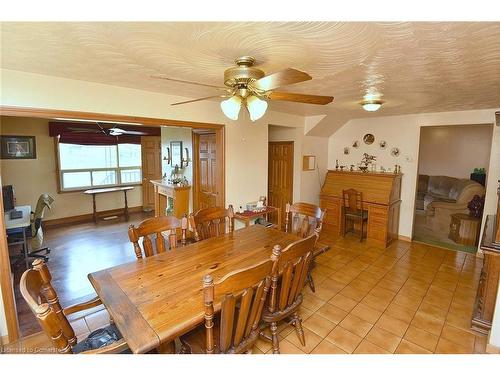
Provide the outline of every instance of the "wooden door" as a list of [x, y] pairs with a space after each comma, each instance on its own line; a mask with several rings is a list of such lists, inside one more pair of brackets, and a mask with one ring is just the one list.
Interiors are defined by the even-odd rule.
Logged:
[[[293, 142], [269, 142], [268, 165], [268, 205], [280, 208], [281, 212], [281, 217], [285, 218], [285, 208], [287, 203], [293, 203], [293, 172], [294, 150]], [[276, 215], [270, 215], [269, 220], [274, 223], [278, 223]]]
[[213, 207], [217, 206], [219, 201], [218, 196], [221, 190], [218, 182], [217, 159], [217, 142], [215, 133], [204, 133], [198, 134], [194, 133], [194, 150], [195, 154], [194, 179], [194, 197], [193, 201], [194, 211], [204, 208]]
[[150, 182], [150, 180], [157, 180], [162, 178], [161, 161], [161, 137], [155, 136], [142, 136], [141, 139], [142, 167], [142, 176], [143, 178], [142, 183], [143, 205], [143, 209], [154, 209], [154, 187]]

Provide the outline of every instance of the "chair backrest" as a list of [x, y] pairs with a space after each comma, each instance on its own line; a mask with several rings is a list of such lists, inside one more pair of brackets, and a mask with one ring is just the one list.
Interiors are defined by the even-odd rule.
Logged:
[[[257, 265], [247, 268], [234, 271], [224, 276], [215, 283], [210, 273], [203, 278], [203, 286], [205, 313], [206, 345], [206, 353], [211, 354], [217, 351], [221, 353], [241, 353], [250, 350], [259, 336], [259, 327], [264, 306], [271, 283], [271, 273], [279, 258], [273, 255], [271, 259], [264, 261]], [[214, 327], [214, 300], [220, 297], [221, 305], [218, 342], [215, 342]]]
[[[36, 234], [37, 234], [41, 227], [42, 220], [43, 220], [46, 208], [47, 209], [51, 210], [51, 206], [54, 200], [48, 193], [42, 193], [39, 198], [34, 212], [31, 219], [31, 230], [34, 238]], [[43, 241], [43, 238], [40, 238], [40, 246]], [[41, 233], [39, 234], [43, 237]]]
[[23, 274], [20, 281], [20, 290], [23, 297], [34, 314], [37, 320], [44, 331], [51, 340], [54, 346], [59, 353], [72, 353], [72, 346], [76, 345], [77, 341], [74, 331], [62, 310], [57, 294], [51, 284], [51, 274], [42, 259], [37, 259], [33, 262], [32, 269], [26, 270]]
[[229, 233], [234, 230], [234, 211], [232, 205], [229, 205], [228, 209], [220, 207], [214, 207], [201, 209], [190, 215], [190, 221], [191, 229], [193, 230], [196, 241], [198, 241], [222, 235], [227, 232]]
[[[139, 259], [162, 253], [166, 251], [165, 240], [165, 236], [168, 236], [169, 249], [177, 248], [178, 238], [177, 230], [181, 229], [181, 244], [186, 245], [186, 235], [188, 224], [186, 216], [180, 220], [172, 216], [160, 216], [143, 220], [137, 227], [132, 224], [129, 227], [128, 232], [129, 238], [133, 245], [136, 256]], [[154, 242], [154, 246], [150, 236], [155, 234]], [[142, 237], [142, 249], [138, 242]]]
[[322, 227], [326, 211], [315, 205], [302, 202], [291, 204], [287, 203], [286, 207], [285, 226], [285, 231], [294, 234], [303, 238], [307, 237], [315, 233], [320, 234]]
[[314, 247], [318, 236], [314, 234], [304, 239], [301, 239], [287, 246], [285, 249], [281, 250], [280, 246], [276, 245], [273, 250], [273, 255], [279, 257], [278, 265], [273, 270], [268, 308], [270, 313], [276, 313], [285, 312], [293, 308], [302, 301], [302, 297], [301, 293], [305, 283], [311, 260], [312, 260]]
[[356, 190], [351, 188], [352, 189], [343, 190], [343, 204], [344, 212], [352, 214], [361, 215], [363, 211], [362, 193]]

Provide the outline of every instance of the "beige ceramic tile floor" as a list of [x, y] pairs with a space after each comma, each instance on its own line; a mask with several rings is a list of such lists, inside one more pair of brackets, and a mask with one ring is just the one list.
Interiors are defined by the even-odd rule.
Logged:
[[[313, 274], [317, 293], [312, 293], [306, 286], [301, 313], [307, 346], [301, 345], [293, 328], [285, 324], [280, 324], [280, 353], [344, 354], [349, 353], [372, 353], [376, 354], [403, 353], [485, 353], [486, 337], [469, 330], [482, 261], [474, 255], [442, 249], [422, 244], [397, 241], [386, 249], [378, 249], [359, 242], [358, 238], [348, 236], [344, 239], [321, 239], [332, 247], [329, 251], [318, 257]], [[258, 340], [254, 353], [272, 353], [270, 342]]]

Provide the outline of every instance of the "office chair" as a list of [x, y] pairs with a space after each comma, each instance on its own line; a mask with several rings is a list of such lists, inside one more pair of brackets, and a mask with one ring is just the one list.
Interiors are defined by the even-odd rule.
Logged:
[[[34, 212], [31, 212], [31, 225], [26, 234], [27, 239], [29, 240], [31, 251], [25, 251], [25, 256], [33, 258], [40, 258], [48, 262], [48, 255], [50, 252], [50, 248], [43, 246], [43, 231], [41, 226], [45, 211], [46, 208], [51, 209], [51, 206], [54, 200], [48, 193], [44, 193], [39, 198]], [[9, 235], [9, 244], [17, 244], [22, 243], [22, 232], [20, 233], [13, 233]], [[40, 253], [44, 252], [44, 254]]]

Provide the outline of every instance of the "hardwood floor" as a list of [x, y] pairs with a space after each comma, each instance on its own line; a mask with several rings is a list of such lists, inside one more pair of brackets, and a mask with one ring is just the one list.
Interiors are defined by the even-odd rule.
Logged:
[[[146, 218], [153, 216], [153, 213], [141, 213], [130, 213], [130, 220], [126, 223], [123, 218], [107, 221], [100, 220], [98, 224], [86, 223], [58, 228], [44, 229], [44, 243], [51, 248], [50, 258], [47, 264], [53, 277], [52, 283], [58, 294], [62, 305], [65, 306], [91, 297], [95, 292], [87, 277], [89, 273], [124, 263], [136, 260], [135, 254], [132, 245], [129, 241], [127, 231], [129, 224], [137, 224]], [[19, 280], [25, 269], [23, 265], [13, 269], [14, 274], [15, 292], [21, 335], [27, 335], [41, 330], [19, 292]], [[12, 254], [18, 249], [11, 249]]]
[[[348, 235], [345, 239], [323, 236], [320, 241], [330, 245], [332, 249], [318, 257], [313, 273], [317, 293], [312, 293], [306, 285], [301, 313], [307, 346], [301, 345], [292, 327], [282, 324], [279, 328], [281, 353], [327, 353], [485, 353], [486, 337], [470, 330], [471, 315], [483, 260], [474, 255], [421, 244], [396, 241], [387, 249], [378, 249], [359, 242], [358, 236]], [[127, 228], [130, 223], [137, 223], [147, 216], [135, 213], [129, 222], [101, 222], [97, 225], [85, 224], [48, 230], [46, 240], [53, 250], [48, 265], [54, 277], [54, 286], [60, 295], [63, 306], [94, 293], [86, 274], [94, 271], [135, 260], [135, 254], [127, 236]], [[31, 313], [16, 290], [22, 333], [26, 335], [40, 330]], [[108, 321], [107, 314], [103, 311], [86, 318], [85, 333]], [[272, 353], [270, 342], [258, 340], [254, 353]], [[16, 271], [16, 281], [22, 273], [23, 269]]]

